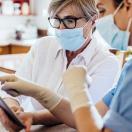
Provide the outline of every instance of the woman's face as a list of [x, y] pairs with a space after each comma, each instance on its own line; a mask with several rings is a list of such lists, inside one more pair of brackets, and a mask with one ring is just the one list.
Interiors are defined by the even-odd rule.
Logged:
[[[118, 28], [125, 31], [127, 29], [129, 20], [130, 20], [132, 12], [131, 10], [132, 6], [131, 7], [132, 0], [129, 0], [129, 3], [128, 0], [124, 0], [124, 2], [128, 3], [126, 4], [121, 8], [119, 9], [117, 13], [114, 17], [115, 24], [119, 27]], [[103, 17], [110, 14], [113, 14], [115, 11], [119, 6], [117, 7], [115, 7], [114, 1], [116, 0], [98, 0], [96, 1], [97, 3], [97, 8], [98, 8], [100, 13], [100, 17]], [[128, 11], [128, 6], [127, 8], [128, 4], [130, 9]], [[131, 28], [130, 31], [132, 30]]]
[[[77, 18], [84, 17], [84, 15], [82, 11], [77, 7], [73, 5], [69, 5], [67, 6], [56, 15], [57, 18], [63, 19], [67, 19], [68, 20], [67, 24], [72, 25], [73, 21], [70, 21], [70, 18]], [[81, 18], [83, 19], [78, 19], [76, 22], [76, 27], [74, 28], [79, 28], [84, 26], [86, 23], [87, 22], [85, 18]], [[62, 23], [61, 22], [59, 29], [65, 29], [66, 28], [64, 24]]]
[[[70, 25], [75, 25], [72, 23], [75, 23], [71, 20], [69, 19], [73, 18], [77, 19], [75, 18], [80, 18], [82, 19], [78, 19], [76, 22], [76, 26], [73, 28], [80, 28], [85, 26], [84, 30], [83, 31], [84, 38], [87, 38], [85, 37], [89, 36], [91, 30], [93, 26], [92, 27], [92, 22], [88, 22], [88, 20], [86, 20], [86, 18], [81, 10], [76, 6], [71, 4], [72, 5], [69, 5], [64, 8], [62, 8], [64, 9], [60, 11], [55, 17], [60, 19], [63, 20], [65, 19], [66, 21], [67, 26], [69, 25], [70, 28]], [[65, 29], [67, 28], [64, 23], [61, 22], [61, 23], [58, 29]]]
[[97, 7], [100, 13], [100, 17], [103, 17], [110, 14], [114, 13], [114, 12], [116, 9], [114, 5], [114, 4], [113, 0], [97, 0]]

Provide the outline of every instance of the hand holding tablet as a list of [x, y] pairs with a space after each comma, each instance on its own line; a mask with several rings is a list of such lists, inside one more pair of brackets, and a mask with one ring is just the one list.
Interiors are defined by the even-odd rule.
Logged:
[[25, 127], [25, 126], [20, 119], [17, 118], [17, 117], [7, 105], [0, 96], [0, 107], [5, 113], [12, 122], [21, 129], [24, 129]]

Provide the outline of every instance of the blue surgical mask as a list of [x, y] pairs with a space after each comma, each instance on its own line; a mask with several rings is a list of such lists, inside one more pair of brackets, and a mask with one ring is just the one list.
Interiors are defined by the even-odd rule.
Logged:
[[116, 15], [116, 14], [119, 9], [119, 6], [115, 13], [104, 17], [99, 19], [96, 24], [96, 27], [98, 31], [99, 31], [101, 35], [107, 43], [111, 45], [111, 47], [119, 50], [127, 50], [129, 40], [130, 34], [129, 30], [130, 26], [131, 23], [129, 22], [127, 30], [125, 31], [120, 30], [115, 24], [114, 21], [114, 15]]
[[85, 39], [83, 35], [83, 26], [82, 28], [68, 29], [59, 30], [61, 29], [55, 29], [55, 34], [59, 41], [63, 49], [71, 51], [75, 51], [81, 48], [83, 45], [85, 41]]

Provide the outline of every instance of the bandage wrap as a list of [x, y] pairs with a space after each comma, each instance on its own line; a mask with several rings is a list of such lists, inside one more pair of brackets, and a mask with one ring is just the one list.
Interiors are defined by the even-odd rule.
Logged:
[[86, 68], [85, 68], [81, 66], [73, 66], [75, 67], [70, 67], [64, 74], [63, 79], [63, 83], [69, 97], [72, 109], [74, 111], [79, 108], [85, 106], [87, 106], [91, 105], [89, 92], [88, 91], [88, 86], [86, 78]]
[[53, 108], [57, 108], [56, 107], [61, 101], [62, 97], [56, 94], [48, 89], [45, 88], [44, 90], [38, 90], [41, 92], [37, 93], [37, 95], [35, 97], [44, 107], [51, 111], [55, 109]]

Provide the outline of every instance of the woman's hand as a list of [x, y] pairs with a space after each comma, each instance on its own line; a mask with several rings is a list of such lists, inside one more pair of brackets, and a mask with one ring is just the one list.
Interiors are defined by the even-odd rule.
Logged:
[[20, 106], [19, 102], [11, 98], [3, 98], [3, 99], [8, 106], [13, 112], [17, 114], [18, 113], [23, 112], [23, 108]]
[[6, 130], [10, 131], [8, 132], [13, 132], [21, 130], [19, 128], [19, 126], [18, 128], [15, 124], [11, 123], [13, 122], [9, 120], [9, 119], [3, 110], [0, 108], [0, 122], [2, 123]]
[[[20, 128], [17, 126], [10, 120], [9, 119], [8, 117], [2, 109], [0, 109], [0, 120], [4, 127], [10, 132], [16, 132], [20, 131]], [[22, 121], [25, 125], [26, 126], [26, 130], [24, 131], [29, 132], [30, 132], [30, 129], [33, 122], [33, 114], [31, 113], [20, 113], [16, 116], [18, 116], [18, 118], [22, 120]]]
[[53, 110], [60, 102], [62, 98], [63, 97], [58, 96], [57, 94], [52, 91], [54, 90], [49, 90], [49, 88], [42, 87], [40, 86], [25, 80], [21, 78], [14, 75], [9, 75], [1, 77], [0, 76], [0, 80], [3, 85], [2, 88], [2, 90], [6, 91], [7, 93], [13, 96], [15, 96], [24, 95], [33, 97], [37, 100], [46, 108], [50, 110]]
[[7, 76], [0, 77], [0, 80], [3, 85], [2, 88], [2, 90], [6, 91], [7, 93], [13, 96], [17, 96], [22, 95], [33, 96], [31, 97], [35, 96], [35, 95], [38, 91], [36, 90], [39, 90], [35, 87], [38, 87], [34, 84], [21, 78], [16, 76], [17, 75], [5, 75]]
[[33, 123], [34, 118], [34, 114], [33, 113], [29, 113], [28, 111], [28, 113], [22, 112], [18, 114], [18, 117], [22, 120], [26, 127], [26, 132], [30, 132], [31, 126]]

